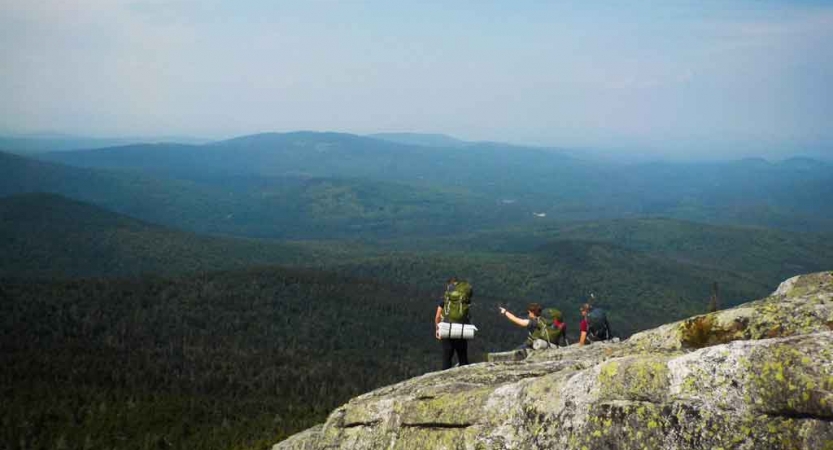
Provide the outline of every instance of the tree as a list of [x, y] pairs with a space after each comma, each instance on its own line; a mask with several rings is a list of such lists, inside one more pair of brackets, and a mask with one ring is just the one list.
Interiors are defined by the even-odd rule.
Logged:
[[720, 307], [719, 302], [719, 287], [717, 282], [715, 281], [712, 286], [712, 291], [709, 302], [708, 307], [708, 311], [709, 313], [717, 311]]

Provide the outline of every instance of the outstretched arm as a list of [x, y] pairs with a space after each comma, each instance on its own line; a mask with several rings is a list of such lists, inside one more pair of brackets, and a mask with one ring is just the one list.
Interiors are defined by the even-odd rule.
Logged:
[[503, 315], [512, 322], [519, 326], [524, 327], [528, 326], [529, 322], [529, 319], [522, 319], [516, 316], [501, 306], [500, 311], [501, 315]]

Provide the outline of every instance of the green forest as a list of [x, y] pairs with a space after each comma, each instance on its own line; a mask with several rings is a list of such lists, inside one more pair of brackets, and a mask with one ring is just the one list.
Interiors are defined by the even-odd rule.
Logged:
[[[3, 387], [2, 438], [5, 447], [22, 449], [85, 448], [155, 449], [160, 448], [262, 448], [324, 419], [328, 412], [351, 397], [381, 386], [440, 368], [440, 348], [433, 336], [433, 315], [442, 285], [433, 291], [315, 272], [273, 268], [205, 274], [178, 278], [116, 279], [35, 283], [3, 282], [0, 297], [2, 348], [0, 375]], [[515, 346], [524, 336], [497, 320], [497, 314], [481, 314], [478, 321], [484, 331], [469, 350], [474, 360], [483, 360], [486, 349]]]

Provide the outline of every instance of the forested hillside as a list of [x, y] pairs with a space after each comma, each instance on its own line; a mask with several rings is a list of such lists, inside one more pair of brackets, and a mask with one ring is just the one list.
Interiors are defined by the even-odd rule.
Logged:
[[200, 224], [220, 220], [227, 202], [222, 189], [203, 186], [185, 180], [163, 180], [135, 174], [118, 173], [70, 167], [29, 158], [0, 152], [0, 195], [5, 196], [29, 193], [53, 193], [90, 203], [149, 222], [187, 229], [198, 229]]
[[252, 176], [214, 177], [203, 175], [198, 180], [166, 177], [145, 173], [84, 169], [46, 162], [0, 152], [0, 195], [48, 192], [91, 203], [144, 221], [195, 232], [253, 237], [308, 239], [376, 239], [407, 235], [432, 236], [465, 231], [474, 223], [497, 225], [533, 220], [532, 215], [522, 215], [523, 208], [513, 204], [498, 204], [484, 195], [452, 189], [408, 186], [392, 182], [298, 176], [268, 178]]
[[[6, 277], [29, 278], [113, 277], [184, 274], [277, 264], [331, 272], [421, 288], [434, 285], [454, 274], [471, 280], [479, 290], [520, 310], [528, 301], [538, 301], [562, 308], [570, 322], [578, 323], [577, 306], [592, 292], [607, 306], [622, 336], [703, 310], [713, 283], [718, 281], [724, 305], [770, 292], [779, 278], [823, 266], [833, 252], [824, 238], [771, 231], [725, 228], [662, 220], [596, 222], [549, 228], [538, 228], [482, 233], [434, 242], [409, 240], [381, 245], [326, 241], [282, 242], [200, 236], [144, 223], [89, 205], [52, 195], [34, 194], [0, 199], [0, 231], [5, 238], [0, 246], [5, 256], [0, 264], [0, 274]], [[624, 230], [621, 236], [610, 230]]]
[[719, 226], [665, 218], [634, 218], [599, 221], [590, 221], [561, 224], [557, 223], [511, 227], [459, 235], [452, 238], [420, 239], [387, 243], [390, 247], [427, 250], [452, 249], [463, 251], [481, 251], [499, 253], [534, 253], [545, 243], [556, 241], [579, 241], [607, 243], [686, 264], [691, 264], [705, 268], [732, 272], [762, 282], [773, 288], [778, 281], [802, 273], [824, 270], [833, 258], [833, 237], [831, 233], [800, 233], [760, 227]]
[[[571, 326], [570, 333], [577, 333], [579, 319], [578, 307], [594, 293], [598, 304], [607, 309], [617, 331], [622, 336], [663, 323], [669, 318], [679, 318], [705, 310], [713, 283], [718, 282], [722, 290], [722, 301], [727, 305], [770, 292], [770, 284], [730, 271], [710, 269], [658, 257], [609, 244], [578, 241], [554, 241], [531, 253], [505, 254], [470, 252], [424, 251], [418, 253], [402, 252], [366, 257], [345, 258], [331, 267], [339, 272], [423, 286], [450, 273], [456, 273], [474, 282], [478, 289], [507, 303], [511, 309], [522, 312], [528, 302], [534, 301], [562, 309]], [[474, 311], [489, 314], [497, 309], [498, 303], [476, 305]]]
[[714, 282], [718, 282], [724, 306], [771, 291], [779, 280], [799, 273], [820, 270], [833, 258], [833, 245], [825, 235], [799, 234], [761, 229], [719, 227], [662, 219], [618, 220], [510, 229], [461, 235], [454, 238], [357, 243], [328, 241], [283, 242], [201, 236], [159, 227], [53, 195], [33, 194], [0, 199], [0, 230], [5, 238], [0, 246], [5, 256], [0, 264], [0, 275], [19, 278], [133, 277], [145, 274], [171, 275], [278, 264], [332, 272], [416, 287], [431, 286], [453, 274], [469, 278], [484, 292], [520, 308], [527, 301], [540, 301], [561, 307], [572, 322], [578, 321], [576, 308], [591, 292], [607, 304], [622, 336], [702, 310]]
[[[325, 273], [280, 269], [266, 269], [236, 272], [210, 273], [182, 278], [146, 278], [142, 280], [93, 280], [30, 284], [5, 280], [0, 285], [0, 383], [4, 405], [0, 413], [0, 446], [33, 449], [82, 448], [156, 449], [161, 448], [217, 449], [260, 448], [322, 420], [331, 409], [353, 396], [370, 389], [440, 368], [440, 348], [433, 336], [433, 313], [442, 283], [417, 289]], [[524, 337], [493, 315], [481, 315], [479, 322], [483, 330], [469, 352], [478, 361], [487, 347], [511, 348]]]
[[0, 199], [0, 255], [0, 276], [9, 278], [68, 279], [80, 277], [136, 277], [146, 274], [175, 274], [212, 271], [279, 263], [298, 265], [310, 259], [310, 252], [297, 244], [287, 244], [269, 241], [202, 236], [187, 232], [178, 231], [139, 221], [95, 206], [52, 194], [23, 194]]

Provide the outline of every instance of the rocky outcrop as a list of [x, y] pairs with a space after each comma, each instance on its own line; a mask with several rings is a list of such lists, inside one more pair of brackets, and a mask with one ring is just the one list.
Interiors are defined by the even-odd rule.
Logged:
[[531, 449], [554, 448], [581, 449], [833, 449], [833, 273], [825, 272], [788, 279], [769, 297], [733, 308], [684, 320], [637, 334], [620, 343], [537, 351], [521, 362], [482, 363], [429, 374], [365, 394], [336, 409], [325, 423], [278, 443], [273, 449]]

